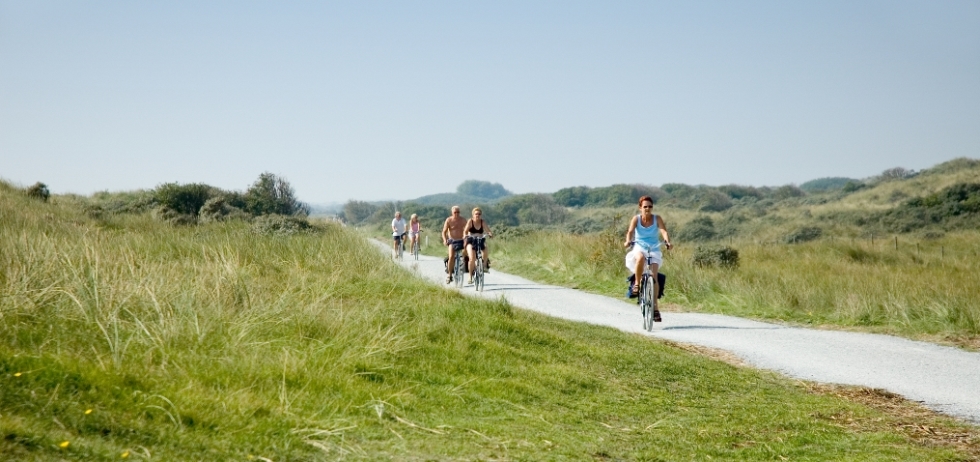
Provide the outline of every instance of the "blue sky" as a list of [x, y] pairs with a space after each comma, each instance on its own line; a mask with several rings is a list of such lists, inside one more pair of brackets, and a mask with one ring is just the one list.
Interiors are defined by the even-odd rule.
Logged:
[[229, 189], [244, 189], [266, 170], [287, 177], [302, 200], [314, 203], [413, 197], [452, 190], [465, 178], [498, 182], [514, 192], [550, 192], [567, 186], [647, 183], [782, 185], [827, 176], [867, 177], [896, 166], [919, 170], [956, 157], [980, 157], [980, 2], [827, 1], [713, 2], [27, 2], [0, 0], [0, 177], [24, 185], [42, 180], [56, 193], [150, 188], [165, 182], [202, 182]]

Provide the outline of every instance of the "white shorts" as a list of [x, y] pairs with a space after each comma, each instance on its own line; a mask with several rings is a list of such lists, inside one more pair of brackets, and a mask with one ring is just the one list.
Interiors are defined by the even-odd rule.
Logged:
[[648, 256], [652, 258], [653, 262], [658, 265], [658, 267], [662, 266], [662, 253], [659, 251], [646, 252], [638, 246], [636, 246], [625, 256], [625, 267], [631, 271], [635, 271], [637, 262], [641, 260], [645, 260]]

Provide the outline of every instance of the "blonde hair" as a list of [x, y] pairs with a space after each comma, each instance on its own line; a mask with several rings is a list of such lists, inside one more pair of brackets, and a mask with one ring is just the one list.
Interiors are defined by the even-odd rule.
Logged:
[[482, 215], [482, 209], [480, 207], [477, 207], [473, 208], [471, 213], [473, 213], [480, 212]]
[[418, 218], [417, 214], [413, 213], [410, 218], [413, 222], [418, 220]]

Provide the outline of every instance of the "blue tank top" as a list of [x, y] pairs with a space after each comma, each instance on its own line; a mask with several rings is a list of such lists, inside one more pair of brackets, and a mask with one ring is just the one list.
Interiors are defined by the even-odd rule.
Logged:
[[660, 252], [660, 247], [659, 228], [657, 224], [657, 216], [653, 215], [653, 221], [650, 227], [642, 227], [642, 219], [640, 215], [637, 215], [637, 225], [635, 231], [635, 243], [646, 251], [649, 252]]

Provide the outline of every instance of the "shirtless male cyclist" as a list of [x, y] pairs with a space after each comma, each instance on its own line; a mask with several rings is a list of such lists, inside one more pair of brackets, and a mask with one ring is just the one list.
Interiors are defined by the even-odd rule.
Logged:
[[464, 231], [467, 220], [460, 216], [460, 210], [459, 206], [453, 206], [451, 210], [451, 216], [445, 220], [441, 235], [443, 239], [444, 244], [448, 246], [447, 274], [449, 273], [446, 283], [452, 282], [452, 270], [451, 265], [454, 265], [456, 252], [463, 250], [463, 243]]

